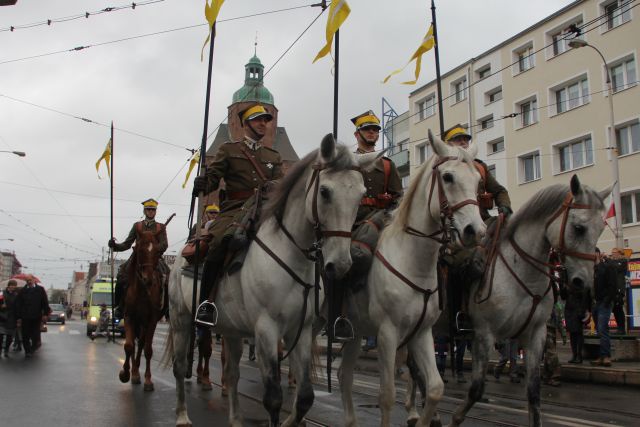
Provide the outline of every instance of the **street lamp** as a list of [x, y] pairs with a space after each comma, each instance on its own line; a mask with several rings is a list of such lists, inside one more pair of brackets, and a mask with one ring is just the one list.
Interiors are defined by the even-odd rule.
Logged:
[[25, 157], [26, 155], [26, 153], [21, 151], [14, 151], [0, 150], [0, 153], [11, 153], [16, 155], [20, 157]]
[[609, 106], [610, 126], [609, 133], [610, 135], [607, 148], [612, 154], [611, 171], [614, 182], [613, 193], [613, 198], [616, 222], [615, 234], [616, 242], [616, 247], [620, 249], [624, 248], [622, 227], [621, 220], [621, 208], [620, 183], [618, 159], [618, 151], [615, 128], [613, 102], [613, 96], [612, 83], [609, 68], [603, 54], [594, 46], [579, 38], [574, 38], [567, 44], [572, 48], [578, 48], [588, 46], [595, 50], [599, 55], [603, 62], [606, 74], [606, 78], [607, 92], [609, 100]]
[[0, 241], [14, 241], [14, 239], [12, 238], [8, 238], [4, 239], [0, 239]]

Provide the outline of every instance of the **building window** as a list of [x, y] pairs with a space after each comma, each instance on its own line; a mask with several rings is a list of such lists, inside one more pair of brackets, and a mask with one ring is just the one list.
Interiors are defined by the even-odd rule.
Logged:
[[630, 5], [631, 1], [627, 0], [615, 0], [610, 2], [606, 3], [602, 6], [607, 25], [607, 30], [612, 29], [630, 20], [631, 18]]
[[515, 68], [516, 74], [521, 73], [530, 69], [534, 67], [534, 55], [533, 46], [530, 42], [530, 44], [526, 46], [514, 51], [514, 55], [516, 70]]
[[498, 101], [502, 99], [502, 88], [501, 86], [491, 91], [487, 92], [486, 97], [487, 103], [492, 103]]
[[521, 182], [525, 183], [540, 179], [541, 178], [540, 161], [540, 155], [538, 151], [519, 157], [521, 176]]
[[477, 121], [480, 127], [482, 131], [493, 127], [494, 125], [493, 115], [489, 115], [489, 116], [483, 118]]
[[612, 88], [614, 93], [637, 84], [636, 77], [636, 67], [634, 58], [628, 58], [610, 67], [610, 72]]
[[407, 188], [409, 184], [410, 180], [410, 176], [408, 175], [406, 176], [401, 177], [401, 182], [402, 188], [403, 190]]
[[573, 33], [568, 29], [570, 25], [574, 25], [579, 28], [583, 25], [583, 21], [581, 17], [572, 21], [566, 23], [562, 25], [562, 29], [550, 32], [549, 36], [551, 40], [552, 56], [556, 56], [561, 54], [571, 49], [568, 42], [575, 38], [584, 39], [583, 35], [578, 36]]
[[616, 129], [616, 142], [619, 156], [622, 156], [640, 151], [640, 123], [636, 122], [617, 128]]
[[420, 165], [424, 163], [431, 155], [432, 154], [432, 150], [431, 146], [427, 144], [424, 144], [417, 147], [417, 151], [416, 156], [417, 154], [418, 165]]
[[494, 165], [488, 165], [487, 168], [488, 171], [495, 179], [496, 175], [496, 166]]
[[537, 122], [537, 102], [535, 98], [517, 104], [517, 109], [520, 116], [520, 127], [524, 127], [529, 126]]
[[454, 104], [460, 102], [466, 99], [467, 95], [466, 94], [467, 88], [466, 81], [466, 77], [452, 83], [451, 88], [452, 96], [454, 100]]
[[417, 105], [419, 113], [419, 120], [423, 120], [431, 116], [435, 115], [435, 109], [436, 105], [435, 100], [435, 95], [431, 95], [423, 100], [418, 102]]
[[558, 88], [554, 89], [555, 95], [556, 114], [564, 112], [585, 104], [589, 102], [589, 91], [587, 78], [584, 77], [579, 80], [564, 85]]
[[627, 224], [636, 223], [640, 222], [640, 191], [636, 191], [634, 192], [621, 195], [621, 214], [622, 224]]
[[556, 148], [559, 161], [559, 171], [564, 172], [579, 168], [584, 166], [593, 164], [593, 146], [591, 137], [585, 137], [585, 138], [559, 146]]
[[489, 154], [492, 154], [503, 151], [505, 146], [504, 145], [504, 140], [505, 139], [501, 138], [496, 140], [488, 142], [488, 150]]
[[477, 71], [478, 79], [481, 80], [487, 77], [491, 74], [491, 69], [490, 65], [488, 65], [478, 70]]

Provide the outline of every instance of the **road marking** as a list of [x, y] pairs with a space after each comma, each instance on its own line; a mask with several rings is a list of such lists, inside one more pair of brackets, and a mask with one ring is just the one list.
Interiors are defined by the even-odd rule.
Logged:
[[69, 330], [69, 335], [79, 335], [82, 333], [78, 330]]

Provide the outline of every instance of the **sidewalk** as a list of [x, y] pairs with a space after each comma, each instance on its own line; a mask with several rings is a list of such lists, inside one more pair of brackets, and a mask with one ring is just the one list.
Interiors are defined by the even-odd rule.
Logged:
[[[585, 359], [583, 363], [578, 365], [567, 363], [572, 356], [569, 342], [565, 346], [560, 339], [557, 346], [559, 360], [561, 364], [561, 381], [574, 382], [583, 382], [597, 384], [640, 387], [640, 361], [613, 361], [612, 367], [599, 367], [591, 366], [590, 361]], [[356, 364], [356, 370], [367, 373], [378, 374], [377, 351], [374, 349], [367, 352], [362, 352]], [[494, 366], [498, 360], [498, 352], [493, 352], [490, 357], [488, 372], [492, 372]], [[471, 362], [470, 351], [466, 352], [464, 365], [467, 371], [471, 371]], [[340, 347], [335, 343], [334, 348], [334, 354], [340, 357]], [[319, 344], [323, 352], [326, 347], [326, 340], [319, 340]], [[335, 367], [339, 366], [339, 362], [334, 362]], [[449, 363], [449, 356], [446, 363]], [[524, 363], [519, 361], [519, 365]]]

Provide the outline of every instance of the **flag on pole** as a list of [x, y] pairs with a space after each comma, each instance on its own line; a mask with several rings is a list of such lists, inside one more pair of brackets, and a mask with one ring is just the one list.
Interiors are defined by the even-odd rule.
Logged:
[[184, 189], [189, 179], [191, 173], [194, 168], [200, 161], [200, 152], [199, 150], [195, 152], [190, 160], [189, 167], [183, 184], [182, 187]]
[[606, 215], [605, 216], [605, 221], [609, 219], [610, 218], [615, 218], [616, 213], [615, 210], [615, 204], [612, 202], [608, 211]]
[[415, 80], [402, 82], [402, 84], [415, 84], [418, 80], [421, 68], [421, 63], [422, 55], [433, 48], [435, 44], [435, 40], [433, 34], [433, 24], [431, 24], [426, 34], [423, 39], [421, 44], [414, 53], [410, 60], [409, 60], [405, 66], [400, 69], [396, 70], [391, 73], [383, 80], [383, 84], [387, 82], [392, 76], [401, 72], [414, 60], [416, 61], [415, 72]]
[[95, 164], [99, 179], [101, 179], [100, 175], [99, 174], [99, 169], [100, 163], [104, 160], [106, 165], [109, 177], [110, 177], [110, 171], [111, 153], [111, 149], [112, 139], [109, 139], [109, 140], [101, 157], [97, 160], [96, 164]]
[[313, 61], [313, 63], [330, 53], [335, 33], [336, 33], [342, 24], [347, 18], [351, 10], [346, 0], [333, 0], [330, 5], [326, 28], [326, 44], [318, 53]]
[[210, 40], [211, 35], [213, 26], [216, 20], [220, 10], [225, 0], [211, 0], [211, 5], [209, 5], [209, 0], [205, 0], [205, 16], [207, 21], [209, 25], [209, 33], [203, 45], [201, 52], [201, 63], [203, 60], [204, 54], [204, 50], [207, 44]]

